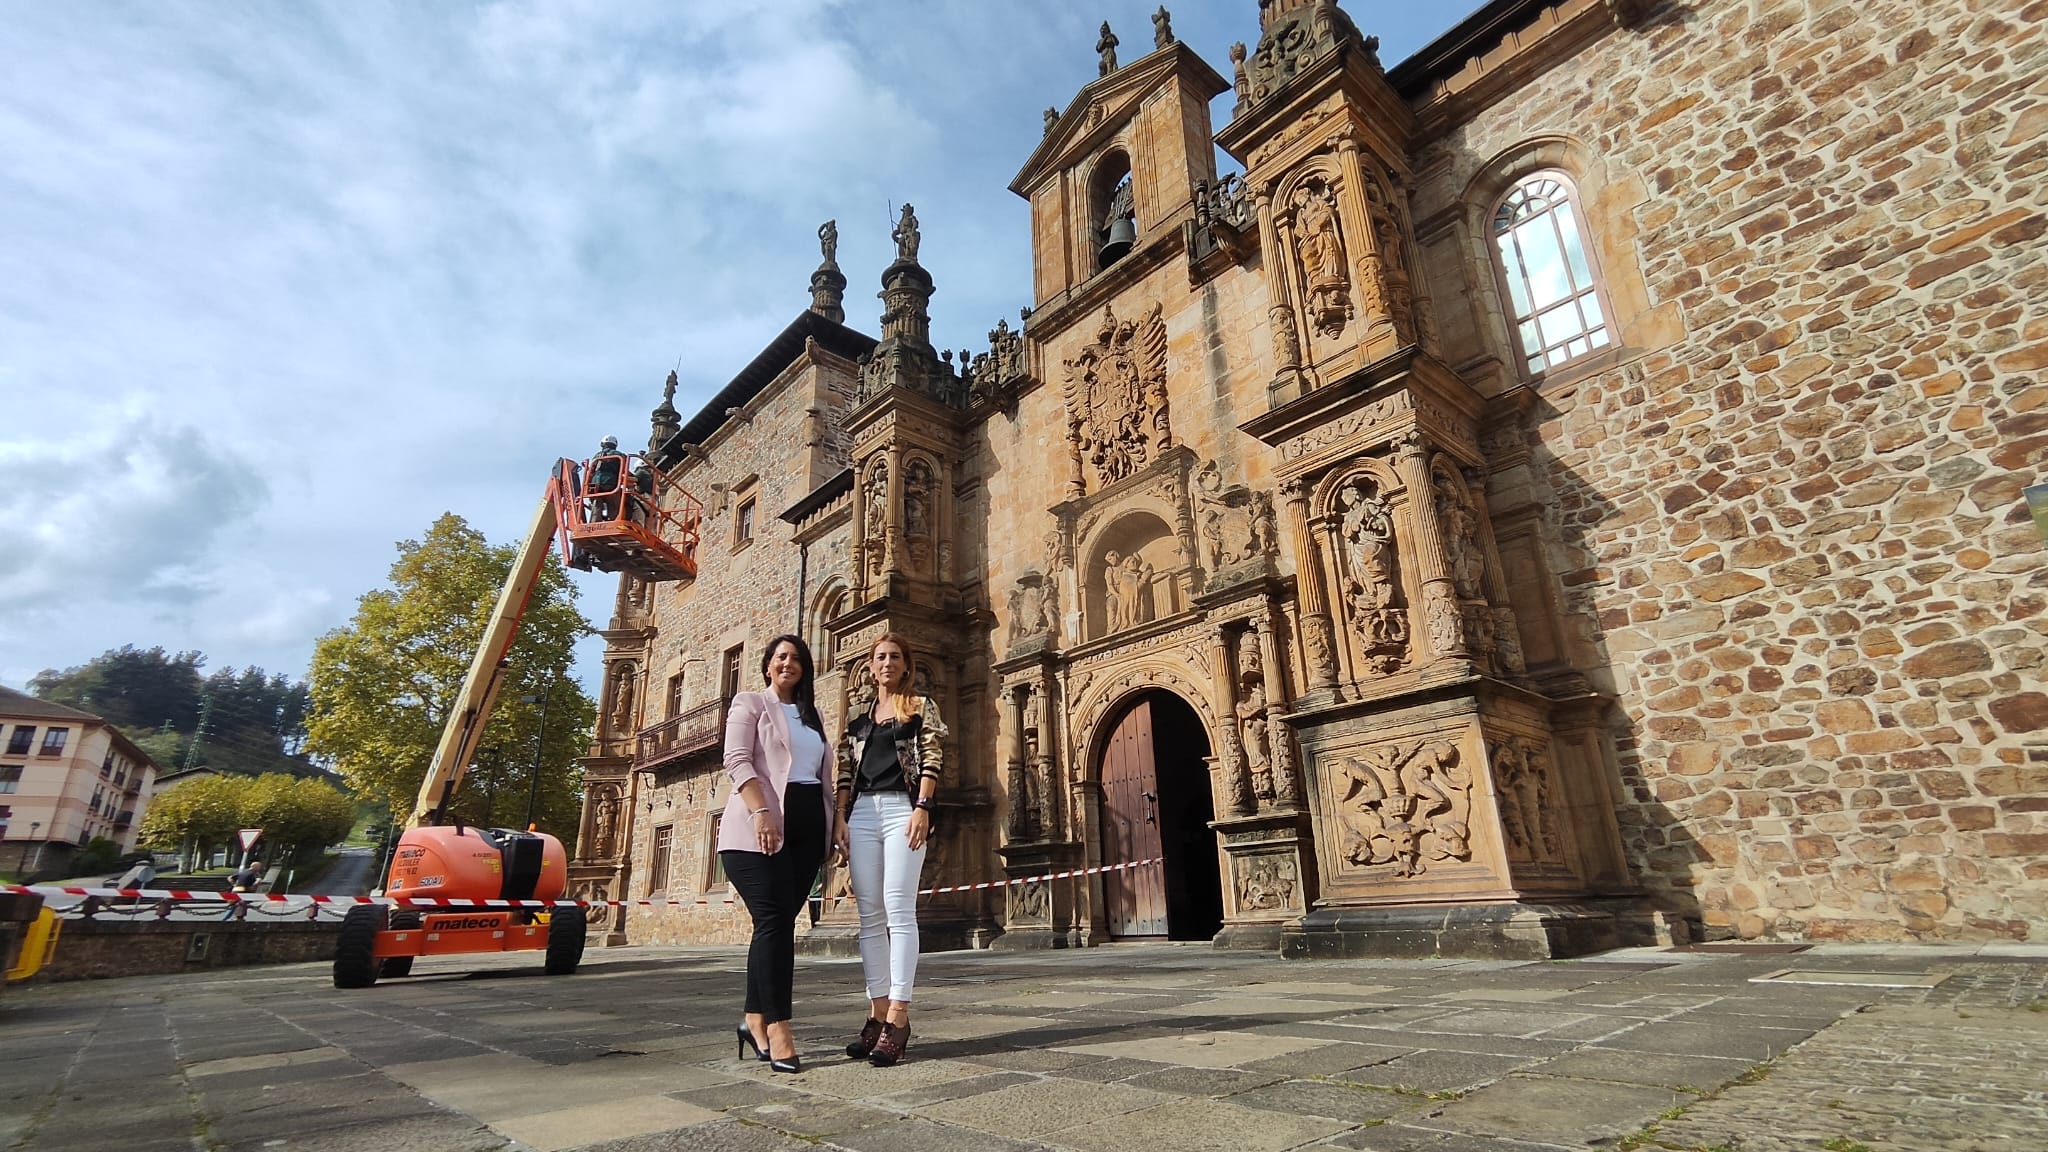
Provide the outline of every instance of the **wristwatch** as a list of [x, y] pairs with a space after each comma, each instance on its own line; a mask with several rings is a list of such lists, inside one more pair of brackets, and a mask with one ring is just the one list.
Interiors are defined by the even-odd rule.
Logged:
[[930, 797], [920, 796], [914, 802], [914, 808], [929, 811], [933, 806], [933, 799]]

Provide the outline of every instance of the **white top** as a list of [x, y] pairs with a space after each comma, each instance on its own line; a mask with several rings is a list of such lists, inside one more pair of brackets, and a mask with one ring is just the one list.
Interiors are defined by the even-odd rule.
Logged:
[[790, 741], [792, 757], [788, 783], [817, 784], [822, 782], [821, 774], [825, 751], [824, 740], [818, 733], [803, 723], [798, 705], [784, 702], [781, 706], [786, 713], [791, 736]]

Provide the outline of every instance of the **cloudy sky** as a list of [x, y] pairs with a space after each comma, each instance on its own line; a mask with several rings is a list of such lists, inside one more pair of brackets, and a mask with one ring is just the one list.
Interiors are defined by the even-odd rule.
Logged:
[[[500, 543], [523, 531], [556, 455], [585, 455], [606, 432], [640, 445], [664, 375], [679, 362], [687, 417], [806, 304], [820, 221], [838, 219], [852, 324], [876, 330], [875, 280], [889, 253], [890, 203], [915, 202], [925, 234], [920, 258], [935, 274], [934, 342], [969, 347], [1029, 298], [1027, 207], [1005, 188], [1042, 134], [1041, 112], [1096, 76], [1096, 25], [1111, 20], [1127, 63], [1151, 49], [1151, 0], [823, 0], [441, 3], [0, 3], [0, 512], [0, 682], [12, 686], [122, 644], [204, 650], [212, 668], [250, 664], [302, 676], [316, 636], [349, 620], [356, 597], [380, 584], [400, 541], [451, 509]], [[1444, 6], [1352, 3], [1349, 10], [1392, 65], [1447, 29], [1477, 0]], [[1173, 28], [1227, 77], [1230, 42], [1256, 39], [1256, 0], [1182, 2]], [[601, 626], [610, 609], [611, 577], [584, 579], [584, 612]], [[592, 680], [600, 647], [590, 641], [577, 671]]]

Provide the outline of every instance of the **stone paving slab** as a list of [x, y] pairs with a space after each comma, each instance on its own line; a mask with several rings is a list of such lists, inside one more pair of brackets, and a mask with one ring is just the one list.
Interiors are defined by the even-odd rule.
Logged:
[[[42, 1152], [377, 1150], [383, 1152], [838, 1150], [852, 1152], [1354, 1148], [1393, 1152], [1542, 1152], [1622, 1143], [1813, 1152], [1835, 1137], [1879, 1149], [2016, 1150], [2048, 1129], [2048, 1015], [2036, 1010], [2048, 966], [2035, 956], [1979, 961], [1975, 950], [1819, 949], [1787, 957], [1692, 955], [1641, 962], [1296, 961], [1175, 946], [1120, 946], [1055, 954], [951, 953], [925, 957], [909, 1061], [889, 1070], [847, 1060], [840, 1050], [866, 1016], [857, 964], [803, 960], [796, 1033], [807, 1071], [791, 1077], [733, 1057], [730, 1023], [742, 989], [737, 949], [633, 949], [593, 952], [576, 978], [466, 978], [495, 972], [491, 958], [436, 958], [415, 978], [337, 992], [320, 964], [14, 990], [0, 1005], [0, 1149]], [[1750, 984], [1752, 976], [1789, 966], [1812, 971], [1954, 972], [1936, 987], [1907, 990]]]

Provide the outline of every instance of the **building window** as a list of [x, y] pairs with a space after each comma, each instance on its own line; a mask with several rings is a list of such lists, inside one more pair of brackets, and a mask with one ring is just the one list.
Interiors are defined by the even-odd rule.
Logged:
[[68, 728], [55, 727], [47, 731], [40, 750], [40, 755], [47, 756], [53, 756], [61, 754], [68, 739]]
[[17, 725], [14, 730], [7, 746], [7, 755], [27, 755], [32, 745], [34, 735], [37, 730], [34, 726]]
[[1495, 213], [1492, 230], [1502, 278], [1511, 305], [1516, 336], [1528, 373], [1539, 373], [1607, 346], [1611, 342], [1606, 311], [1600, 303], [1597, 278], [1571, 188], [1553, 173], [1527, 177], [1510, 190]]
[[22, 765], [0, 765], [0, 793], [16, 793], [24, 770]]
[[679, 672], [669, 677], [667, 690], [666, 713], [667, 717], [672, 718], [681, 714], [682, 708], [684, 676]]
[[727, 886], [728, 882], [718, 847], [722, 823], [722, 812], [712, 813], [709, 828], [705, 890], [717, 889]]
[[649, 872], [650, 894], [665, 891], [669, 875], [673, 834], [673, 825], [662, 825], [654, 830]]
[[734, 549], [743, 548], [753, 540], [757, 499], [750, 496], [737, 506], [734, 522]]
[[12, 816], [12, 808], [8, 805], [0, 805], [0, 838], [5, 838]]
[[739, 692], [742, 664], [743, 646], [735, 646], [724, 653], [721, 677], [720, 700], [727, 703]]

